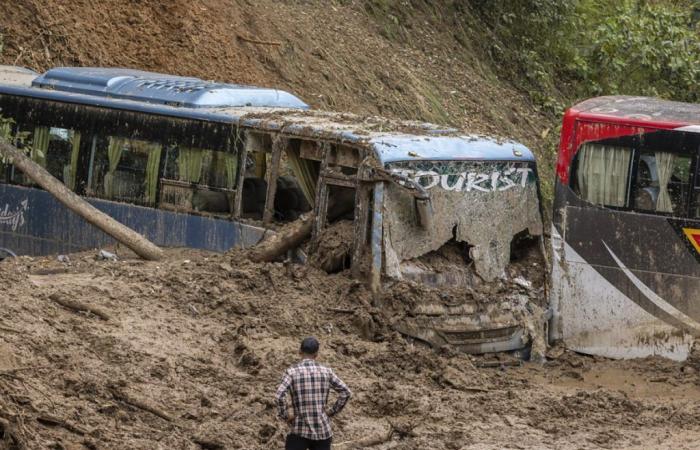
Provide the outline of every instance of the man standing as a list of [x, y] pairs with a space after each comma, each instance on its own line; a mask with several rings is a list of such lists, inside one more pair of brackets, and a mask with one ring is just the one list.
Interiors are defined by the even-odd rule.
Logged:
[[[317, 339], [313, 337], [307, 337], [301, 342], [300, 353], [302, 361], [286, 370], [283, 379], [276, 392], [275, 399], [277, 405], [279, 418], [287, 422], [292, 427], [286, 439], [285, 450], [330, 450], [332, 438], [330, 418], [341, 411], [351, 396], [351, 392], [348, 388], [335, 374], [330, 368], [321, 365], [316, 362], [320, 345]], [[338, 398], [331, 408], [325, 409], [330, 388], [338, 393]], [[291, 391], [293, 413], [289, 414], [287, 409], [286, 396], [288, 391]]]

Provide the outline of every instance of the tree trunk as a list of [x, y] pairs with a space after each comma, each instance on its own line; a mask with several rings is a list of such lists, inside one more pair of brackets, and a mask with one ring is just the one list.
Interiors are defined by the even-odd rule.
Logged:
[[126, 246], [143, 258], [149, 260], [159, 260], [163, 258], [163, 251], [140, 234], [120, 223], [108, 215], [100, 211], [69, 189], [42, 167], [26, 156], [22, 151], [7, 143], [4, 139], [0, 139], [0, 155], [2, 155], [40, 186], [53, 195], [64, 205], [87, 221]]
[[284, 254], [289, 250], [297, 247], [311, 235], [312, 227], [314, 220], [314, 214], [307, 214], [284, 226], [276, 233], [263, 240], [251, 249], [250, 255], [250, 259], [257, 262], [272, 261]]

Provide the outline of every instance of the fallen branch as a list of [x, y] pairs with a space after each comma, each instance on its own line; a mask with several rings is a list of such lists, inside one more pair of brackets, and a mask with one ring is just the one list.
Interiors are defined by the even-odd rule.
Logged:
[[111, 317], [105, 312], [101, 309], [97, 307], [89, 305], [73, 300], [68, 299], [63, 297], [56, 293], [52, 293], [54, 294], [49, 295], [49, 299], [55, 302], [64, 307], [77, 312], [88, 312], [93, 314], [105, 321], [110, 321]]
[[89, 433], [87, 431], [72, 424], [68, 422], [50, 415], [42, 415], [35, 418], [39, 423], [50, 426], [57, 426], [65, 429], [73, 433], [83, 436]]
[[172, 416], [157, 407], [146, 402], [135, 398], [125, 392], [115, 388], [112, 388], [112, 393], [115, 398], [127, 404], [157, 416], [169, 422], [174, 422], [175, 420]]
[[101, 211], [76, 194], [44, 168], [32, 160], [21, 150], [13, 146], [4, 139], [0, 139], [0, 155], [20, 170], [34, 182], [47, 191], [69, 209], [116, 240], [128, 247], [141, 257], [148, 260], [161, 260], [164, 255], [163, 250], [155, 245], [140, 234]]
[[239, 34], [238, 33], [237, 38], [245, 42], [261, 45], [279, 46], [282, 45], [282, 42], [276, 41], [264, 41], [251, 38]]
[[457, 389], [469, 392], [483, 392], [485, 393], [494, 392], [493, 390], [485, 388], [480, 387], [468, 386], [461, 386], [457, 388]]
[[339, 308], [335, 308], [329, 307], [325, 309], [330, 312], [341, 313], [348, 314], [352, 314], [357, 310], [354, 308], [347, 309]]
[[290, 250], [299, 246], [306, 239], [311, 235], [312, 227], [315, 217], [312, 213], [301, 217], [295, 221], [285, 225], [275, 234], [270, 236], [250, 249], [250, 260], [257, 262], [266, 262], [273, 261]]

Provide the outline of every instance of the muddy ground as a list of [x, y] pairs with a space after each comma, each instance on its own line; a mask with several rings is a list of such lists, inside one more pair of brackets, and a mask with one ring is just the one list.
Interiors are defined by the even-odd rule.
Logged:
[[[22, 257], [0, 263], [0, 422], [5, 438], [0, 448], [107, 449], [260, 449], [281, 448], [286, 426], [275, 420], [272, 396], [284, 368], [295, 362], [298, 340], [311, 333], [322, 340], [321, 361], [332, 366], [354, 391], [354, 397], [335, 423], [335, 448], [414, 449], [491, 449], [696, 448], [700, 437], [700, 381], [697, 362], [676, 363], [659, 359], [620, 362], [577, 355], [553, 347], [545, 364], [514, 365], [509, 358], [475, 357], [428, 349], [405, 340], [386, 326], [392, 318], [371, 307], [371, 297], [364, 287], [343, 274], [329, 275], [307, 266], [250, 263], [240, 254], [220, 255], [171, 249], [165, 262], [145, 262], [120, 253], [121, 261], [97, 261], [94, 252], [70, 255], [70, 263], [55, 259]], [[99, 315], [75, 311], [58, 303], [78, 301], [98, 309]], [[410, 284], [397, 291], [411, 297]]]

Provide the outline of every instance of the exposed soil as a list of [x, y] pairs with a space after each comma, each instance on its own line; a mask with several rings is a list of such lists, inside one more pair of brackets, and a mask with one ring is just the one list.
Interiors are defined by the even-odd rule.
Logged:
[[[286, 426], [275, 420], [272, 396], [284, 368], [295, 361], [298, 342], [304, 335], [315, 334], [322, 340], [322, 361], [332, 366], [354, 391], [354, 397], [335, 423], [335, 448], [352, 448], [370, 440], [390, 439], [372, 447], [377, 449], [598, 448], [693, 448], [700, 437], [700, 394], [697, 362], [675, 363], [659, 359], [622, 362], [579, 356], [554, 347], [544, 365], [528, 363], [519, 366], [508, 356], [471, 357], [412, 344], [386, 327], [391, 318], [370, 306], [372, 298], [363, 286], [342, 273], [333, 276], [308, 266], [250, 263], [239, 254], [221, 255], [171, 249], [165, 262], [144, 262], [120, 253], [122, 261], [96, 261], [93, 253], [70, 255], [70, 264], [47, 258], [22, 257], [0, 263], [3, 308], [0, 312], [0, 416], [8, 448], [94, 448], [181, 449], [216, 448], [262, 449], [280, 448]], [[56, 298], [68, 299], [98, 308], [109, 320], [58, 305]], [[410, 296], [410, 288], [396, 289], [386, 301], [390, 305], [403, 292]]]
[[[525, 97], [498, 77], [506, 68], [493, 66], [483, 43], [487, 39], [479, 22], [461, 2], [439, 6], [423, 1], [405, 7], [405, 16], [400, 18], [380, 14], [370, 5], [383, 3], [359, 0], [252, 1], [246, 0], [115, 0], [107, 3], [88, 0], [18, 0], [5, 7], [0, 18], [0, 29], [5, 45], [0, 57], [0, 63], [23, 65], [38, 71], [61, 65], [94, 66], [122, 66], [231, 82], [285, 88], [297, 94], [314, 107], [339, 111], [429, 121], [518, 139], [539, 151], [542, 132], [550, 127], [532, 107]], [[550, 155], [540, 154], [545, 165], [549, 164]], [[268, 44], [252, 43], [251, 38]]]
[[[398, 284], [384, 300], [389, 308], [376, 310], [365, 287], [342, 272], [331, 275], [312, 266], [249, 263], [241, 254], [220, 255], [170, 249], [166, 262], [143, 262], [120, 251], [121, 262], [95, 261], [93, 252], [70, 256], [70, 264], [47, 258], [18, 258], [0, 263], [0, 448], [63, 449], [280, 449], [286, 426], [275, 420], [272, 395], [283, 370], [295, 361], [298, 341], [311, 333], [322, 339], [322, 361], [332, 366], [354, 391], [354, 397], [335, 423], [335, 448], [366, 447], [370, 439], [378, 443], [372, 449], [491, 449], [696, 448], [700, 438], [700, 383], [698, 358], [682, 364], [656, 359], [621, 362], [575, 355], [559, 348], [549, 349], [546, 364], [519, 363], [508, 356], [472, 357], [413, 344], [391, 330], [392, 312], [435, 293], [407, 282]], [[342, 0], [189, 0], [116, 0], [104, 3], [87, 0], [17, 0], [3, 5], [0, 27], [4, 42], [0, 63], [22, 65], [40, 71], [59, 65], [119, 66], [288, 89], [318, 108], [433, 122], [517, 139], [535, 149], [545, 184], [553, 165], [553, 155], [542, 144], [551, 127], [523, 96], [498, 76], [509, 68], [494, 66], [488, 54], [488, 36], [465, 2], [407, 2], [401, 17], [376, 14], [380, 1]], [[542, 291], [540, 268], [515, 262], [511, 279], [521, 275]], [[321, 249], [320, 255], [344, 253], [342, 238]], [[101, 313], [75, 312], [70, 303], [81, 302]], [[366, 125], [373, 130], [386, 124], [377, 120]]]

